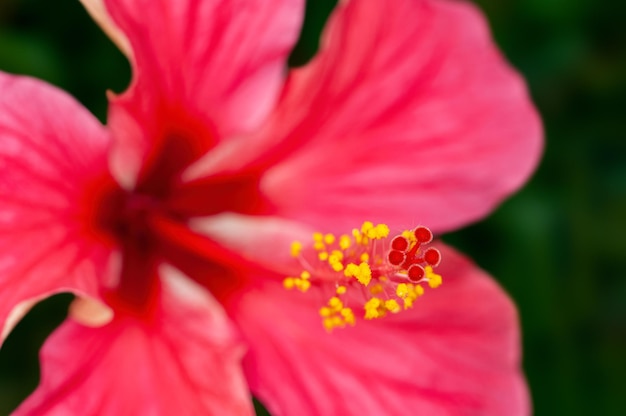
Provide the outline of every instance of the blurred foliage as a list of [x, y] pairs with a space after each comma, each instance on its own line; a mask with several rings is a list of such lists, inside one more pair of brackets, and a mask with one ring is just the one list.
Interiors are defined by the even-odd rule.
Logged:
[[[513, 65], [523, 73], [545, 122], [547, 142], [543, 163], [529, 185], [503, 205], [487, 219], [445, 238], [498, 278], [518, 304], [524, 333], [525, 365], [537, 415], [626, 415], [625, 383], [626, 365], [626, 160], [626, 38], [626, 3], [584, 0], [476, 0], [487, 16], [497, 42]], [[122, 91], [130, 79], [128, 63], [88, 17], [77, 0], [1, 0], [0, 5], [0, 70], [36, 76], [69, 91], [103, 121], [106, 115], [105, 90]], [[0, 414], [8, 413], [36, 386], [38, 374], [37, 350], [49, 332], [62, 320], [71, 297], [61, 294], [39, 305], [19, 324], [0, 354]], [[304, 35], [289, 63], [303, 65], [317, 47], [318, 33], [334, 1], [310, 1]]]

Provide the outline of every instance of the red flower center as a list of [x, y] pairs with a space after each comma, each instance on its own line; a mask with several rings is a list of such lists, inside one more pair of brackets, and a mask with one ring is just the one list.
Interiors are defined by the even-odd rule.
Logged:
[[113, 307], [144, 316], [152, 312], [157, 301], [160, 288], [158, 269], [165, 263], [172, 265], [212, 291], [215, 296], [222, 299], [243, 283], [242, 262], [238, 255], [229, 251], [206, 236], [195, 233], [186, 225], [191, 217], [207, 216], [227, 211], [254, 214], [262, 213], [267, 207], [259, 196], [258, 177], [254, 173], [212, 176], [190, 182], [181, 181], [181, 173], [203, 153], [182, 135], [168, 135], [155, 152], [144, 165], [134, 188], [130, 190], [123, 189], [108, 173], [93, 183], [85, 195], [84, 203], [86, 228], [90, 235], [119, 250], [121, 257], [120, 267], [111, 274], [115, 277], [104, 282], [103, 296]]

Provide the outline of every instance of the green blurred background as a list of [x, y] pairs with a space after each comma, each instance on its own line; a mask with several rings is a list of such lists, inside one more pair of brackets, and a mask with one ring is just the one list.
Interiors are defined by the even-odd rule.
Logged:
[[[524, 365], [531, 387], [536, 415], [626, 415], [626, 118], [626, 2], [581, 0], [477, 0], [489, 19], [497, 42], [514, 66], [524, 74], [545, 122], [547, 145], [542, 165], [530, 183], [486, 220], [445, 238], [466, 252], [501, 282], [519, 305], [524, 335]], [[129, 69], [125, 60], [87, 16], [77, 0], [0, 0], [0, 70], [36, 76], [67, 90], [104, 121], [106, 110], [105, 90], [123, 91], [129, 79]], [[71, 296], [61, 294], [37, 306], [15, 330], [0, 353], [0, 414], [7, 414], [36, 386], [38, 374], [37, 350], [45, 338], [62, 319]], [[310, 0], [303, 37], [291, 60], [294, 65], [303, 63], [315, 50], [318, 33], [334, 1]]]

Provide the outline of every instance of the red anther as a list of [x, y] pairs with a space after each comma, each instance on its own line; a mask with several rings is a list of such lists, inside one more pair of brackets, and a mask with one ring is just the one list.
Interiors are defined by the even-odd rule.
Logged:
[[418, 226], [414, 231], [414, 233], [416, 237], [418, 242], [423, 244], [431, 242], [433, 238], [433, 235], [429, 228], [422, 226]]
[[409, 245], [409, 241], [404, 237], [400, 235], [398, 235], [392, 240], [391, 245], [392, 249], [400, 251], [405, 251], [408, 249]]
[[388, 259], [389, 263], [395, 266], [399, 266], [401, 264], [405, 261], [406, 255], [404, 252], [397, 250], [391, 250], [388, 255]]
[[424, 253], [424, 261], [430, 265], [434, 267], [438, 265], [440, 263], [441, 257], [441, 253], [435, 248], [429, 247]]
[[408, 278], [413, 282], [417, 282], [421, 280], [424, 276], [425, 272], [424, 268], [417, 264], [414, 264], [409, 267], [407, 271], [408, 273]]

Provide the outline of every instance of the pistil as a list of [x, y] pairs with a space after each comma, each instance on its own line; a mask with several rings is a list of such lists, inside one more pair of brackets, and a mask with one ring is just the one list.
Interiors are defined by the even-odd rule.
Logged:
[[423, 284], [436, 289], [442, 282], [441, 276], [435, 273], [434, 268], [441, 262], [441, 254], [435, 247], [426, 247], [433, 241], [433, 234], [427, 227], [421, 226], [389, 238], [389, 227], [384, 224], [375, 225], [367, 220], [359, 229], [353, 229], [351, 235], [346, 234], [338, 237], [333, 234], [313, 233], [311, 247], [306, 250], [302, 242], [294, 242], [291, 247], [291, 255], [298, 259], [304, 270], [300, 275], [285, 278], [283, 284], [286, 289], [307, 292], [314, 286], [327, 291], [330, 286], [333, 292], [319, 311], [324, 326], [328, 330], [349, 325], [355, 325], [356, 321], [353, 305], [363, 309], [363, 318], [367, 320], [381, 318], [413, 307], [415, 300], [424, 294]]

